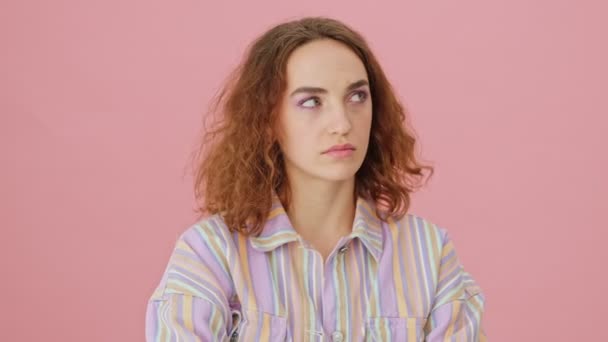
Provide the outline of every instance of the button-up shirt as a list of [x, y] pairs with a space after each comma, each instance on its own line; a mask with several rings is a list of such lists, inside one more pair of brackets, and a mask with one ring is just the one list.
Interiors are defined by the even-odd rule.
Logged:
[[146, 317], [146, 341], [352, 341], [486, 341], [482, 320], [485, 300], [480, 288], [458, 259], [453, 243], [446, 230], [419, 216], [408, 214], [399, 219], [382, 220], [376, 215], [373, 202], [358, 197], [351, 234], [341, 238], [326, 259], [295, 231], [278, 197], [274, 195], [272, 209], [260, 235], [248, 237], [238, 232], [230, 232], [220, 215], [216, 214], [200, 220], [182, 233], [176, 244], [161, 280], [148, 303]]

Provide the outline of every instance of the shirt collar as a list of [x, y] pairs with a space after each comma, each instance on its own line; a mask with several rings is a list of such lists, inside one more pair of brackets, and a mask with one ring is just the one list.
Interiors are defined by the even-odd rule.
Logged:
[[[264, 252], [271, 251], [283, 245], [300, 239], [299, 235], [292, 226], [286, 212], [277, 195], [273, 192], [273, 204], [263, 229], [259, 236], [249, 238], [254, 249]], [[362, 197], [358, 197], [356, 203], [356, 207], [352, 230], [347, 239], [358, 238], [377, 262], [380, 258], [383, 248], [382, 222], [377, 216], [373, 202]]]

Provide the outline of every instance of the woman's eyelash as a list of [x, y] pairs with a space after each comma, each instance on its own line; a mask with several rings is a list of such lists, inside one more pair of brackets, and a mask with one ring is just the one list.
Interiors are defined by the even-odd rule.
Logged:
[[363, 98], [359, 101], [361, 102], [365, 101], [367, 99], [368, 93], [366, 91], [362, 90], [358, 91], [357, 91], [352, 94], [351, 97], [355, 95], [359, 95]]
[[303, 106], [303, 104], [309, 101], [314, 100], [318, 103], [319, 102], [320, 102], [319, 98], [317, 97], [309, 97], [311, 98], [307, 98], [302, 100], [297, 104], [300, 106], [306, 107], [308, 106]]
[[[349, 99], [356, 95], [357, 95], [361, 96], [361, 100], [357, 101], [358, 102], [363, 102], [367, 100], [368, 96], [368, 95], [367, 91], [363, 90], [353, 92], [350, 96]], [[317, 97], [310, 97], [302, 100], [298, 102], [298, 106], [301, 106], [307, 108], [313, 108], [310, 106], [304, 106], [305, 103], [309, 101], [313, 100], [317, 102], [316, 106], [321, 102], [319, 98]]]

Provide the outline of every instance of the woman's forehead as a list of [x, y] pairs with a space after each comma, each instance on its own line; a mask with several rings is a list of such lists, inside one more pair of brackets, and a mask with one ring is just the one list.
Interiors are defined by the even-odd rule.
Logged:
[[367, 79], [367, 73], [364, 65], [360, 58], [347, 46], [334, 40], [325, 39], [311, 42], [297, 48], [288, 59], [286, 71], [288, 90], [290, 92], [299, 87], [308, 86], [306, 87], [337, 88], [345, 88], [352, 83], [362, 79]]

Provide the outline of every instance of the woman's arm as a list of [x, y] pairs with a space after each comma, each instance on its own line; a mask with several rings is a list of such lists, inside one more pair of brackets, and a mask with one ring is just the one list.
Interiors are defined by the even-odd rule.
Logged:
[[487, 340], [482, 325], [482, 317], [484, 312], [485, 298], [479, 286], [469, 273], [465, 271], [457, 256], [453, 243], [446, 232], [444, 236], [437, 288], [433, 306], [425, 327], [426, 341], [431, 342], [449, 340], [477, 342]]
[[146, 316], [146, 341], [222, 341], [227, 339], [226, 323], [223, 309], [204, 299], [186, 294], [169, 294], [160, 299], [149, 300]]
[[228, 299], [232, 291], [225, 255], [225, 241], [206, 226], [194, 226], [183, 234], [177, 242], [160, 284], [148, 302], [146, 313], [146, 341], [222, 341], [227, 339], [228, 331], [232, 324], [230, 317], [230, 310]]

